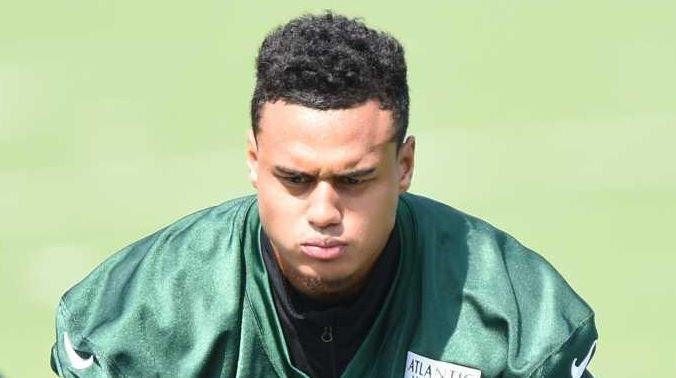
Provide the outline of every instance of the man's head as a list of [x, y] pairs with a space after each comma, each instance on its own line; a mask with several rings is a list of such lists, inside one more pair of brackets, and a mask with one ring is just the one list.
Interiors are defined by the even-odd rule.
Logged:
[[411, 136], [404, 142], [408, 113], [408, 96], [403, 49], [394, 38], [368, 28], [358, 21], [330, 14], [297, 18], [272, 33], [263, 42], [257, 61], [257, 82], [252, 104], [252, 131], [249, 138], [248, 161], [253, 185], [257, 188], [261, 221], [274, 249], [275, 256], [286, 278], [300, 291], [316, 299], [335, 300], [354, 294], [360, 288], [386, 243], [394, 224], [399, 194], [407, 190], [411, 181], [414, 159], [414, 141]]
[[254, 133], [258, 131], [262, 107], [265, 103], [279, 100], [316, 109], [345, 109], [365, 102], [370, 99], [379, 99], [381, 108], [393, 111], [396, 128], [395, 138], [401, 145], [405, 136], [408, 123], [409, 101], [404, 50], [398, 41], [389, 35], [369, 28], [359, 21], [330, 13], [305, 16], [293, 20], [275, 30], [266, 37], [261, 46], [256, 61], [256, 84], [251, 103], [251, 116]]

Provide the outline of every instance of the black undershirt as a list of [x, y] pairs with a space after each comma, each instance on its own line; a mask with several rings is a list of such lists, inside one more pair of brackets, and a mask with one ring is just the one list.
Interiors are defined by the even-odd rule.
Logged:
[[299, 292], [284, 278], [274, 256], [271, 244], [265, 233], [261, 229], [261, 240], [263, 259], [270, 278], [276, 310], [282, 326], [292, 363], [299, 369], [314, 378], [332, 378], [339, 377], [345, 369], [366, 337], [384, 302], [395, 276], [399, 259], [399, 238], [396, 224], [383, 251], [377, 260], [363, 288], [355, 297], [337, 304], [327, 304], [310, 299]]

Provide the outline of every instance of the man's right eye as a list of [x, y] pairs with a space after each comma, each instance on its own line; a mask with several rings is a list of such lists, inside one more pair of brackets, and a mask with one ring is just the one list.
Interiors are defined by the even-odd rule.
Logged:
[[300, 175], [296, 175], [292, 176], [288, 176], [282, 177], [283, 180], [291, 184], [297, 185], [301, 184], [305, 184], [309, 182], [310, 181], [307, 177]]

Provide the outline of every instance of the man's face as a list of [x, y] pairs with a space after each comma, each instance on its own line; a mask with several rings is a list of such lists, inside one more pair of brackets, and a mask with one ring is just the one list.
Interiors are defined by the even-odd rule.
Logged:
[[252, 182], [258, 193], [259, 208], [262, 225], [272, 244], [276, 258], [284, 275], [296, 289], [311, 297], [322, 300], [336, 300], [350, 295], [359, 289], [385, 245], [394, 225], [398, 196], [409, 188], [413, 169], [414, 139], [410, 138], [397, 150], [392, 112], [380, 109], [378, 101], [370, 101], [350, 109], [332, 110], [319, 110], [279, 101], [263, 105], [257, 136], [249, 138], [248, 159]]

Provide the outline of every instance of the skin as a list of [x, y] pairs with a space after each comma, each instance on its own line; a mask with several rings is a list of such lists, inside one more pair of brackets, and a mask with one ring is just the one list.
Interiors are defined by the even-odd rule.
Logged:
[[409, 188], [413, 172], [415, 139], [411, 136], [397, 149], [392, 111], [380, 109], [379, 101], [371, 100], [349, 109], [319, 110], [280, 101], [263, 104], [257, 133], [250, 132], [247, 155], [251, 181], [258, 193], [259, 208], [262, 225], [272, 244], [275, 256], [283, 274], [296, 289], [308, 297], [325, 302], [336, 302], [353, 296], [359, 291], [383, 249], [394, 226], [398, 196]]

